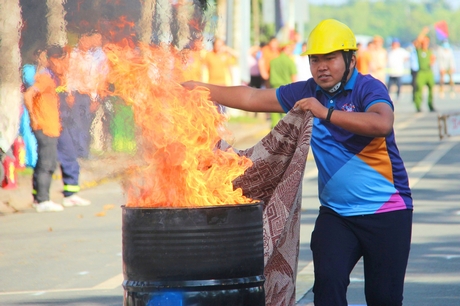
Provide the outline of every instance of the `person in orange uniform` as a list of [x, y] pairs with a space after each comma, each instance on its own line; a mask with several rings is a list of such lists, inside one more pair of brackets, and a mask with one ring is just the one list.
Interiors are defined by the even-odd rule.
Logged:
[[[365, 74], [369, 74], [370, 56], [369, 50], [364, 46], [360, 43], [357, 43], [358, 50], [357, 51], [357, 62], [356, 67], [360, 73]], [[371, 42], [368, 43], [368, 46], [373, 44], [372, 40]]]
[[[208, 76], [208, 83], [216, 85], [221, 85], [228, 86], [232, 85], [231, 67], [236, 64], [236, 60], [237, 56], [236, 52], [227, 46], [225, 44], [223, 40], [219, 38], [215, 38], [213, 45], [213, 50], [207, 53], [204, 60], [205, 65]], [[219, 110], [223, 113], [225, 112], [225, 108], [219, 105]]]
[[205, 57], [205, 65], [208, 71], [208, 83], [218, 85], [232, 85], [231, 71], [231, 67], [236, 64], [237, 54], [232, 49], [225, 45], [224, 41], [219, 38], [215, 38], [213, 45], [213, 50], [207, 53]]
[[47, 50], [38, 50], [37, 71], [35, 78], [35, 82], [24, 94], [24, 102], [30, 114], [31, 126], [34, 134], [37, 140], [37, 161], [33, 175], [33, 191], [34, 205], [37, 212], [58, 211], [62, 211], [64, 206], [50, 201], [50, 188], [52, 179], [52, 175], [56, 168], [57, 154], [57, 143], [61, 128], [59, 110], [59, 99], [56, 93], [56, 85], [52, 71], [48, 68], [51, 61], [48, 60]]
[[190, 80], [205, 81], [208, 79], [207, 72], [205, 64], [206, 50], [203, 49], [202, 43], [202, 39], [196, 39], [191, 42], [189, 48], [185, 50], [186, 64], [184, 68], [183, 74], [183, 78], [185, 81]]
[[266, 88], [270, 88], [269, 78], [270, 76], [270, 61], [279, 56], [280, 52], [279, 47], [279, 43], [276, 37], [271, 37], [267, 45], [266, 45], [261, 49], [262, 55], [259, 61], [259, 67], [260, 73], [264, 81], [264, 84]]
[[386, 74], [387, 60], [388, 56], [387, 51], [384, 47], [384, 40], [380, 35], [375, 35], [373, 40], [374, 48], [370, 50], [371, 61], [371, 65], [370, 74], [375, 78], [379, 80], [386, 85]]

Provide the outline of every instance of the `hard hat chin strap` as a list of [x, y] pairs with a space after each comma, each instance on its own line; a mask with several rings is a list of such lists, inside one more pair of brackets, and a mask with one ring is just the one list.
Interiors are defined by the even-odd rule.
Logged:
[[327, 91], [330, 93], [334, 93], [338, 91], [341, 86], [342, 82], [340, 82], [336, 84], [336, 85]]
[[347, 81], [348, 76], [350, 71], [350, 64], [352, 59], [353, 53], [352, 51], [342, 51], [343, 59], [344, 57], [345, 67], [345, 71], [343, 76], [341, 82], [337, 84], [337, 85], [333, 87], [339, 86], [338, 89], [343, 89]]

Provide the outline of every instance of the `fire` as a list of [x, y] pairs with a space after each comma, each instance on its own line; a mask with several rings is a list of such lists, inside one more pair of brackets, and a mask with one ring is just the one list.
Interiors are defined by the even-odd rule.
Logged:
[[139, 43], [134, 47], [130, 44], [114, 44], [106, 46], [105, 51], [110, 65], [108, 82], [114, 84], [114, 92], [109, 94], [121, 97], [126, 103], [132, 106], [138, 135], [139, 154], [142, 158], [142, 162], [130, 165], [124, 185], [127, 196], [127, 207], [185, 207], [212, 206], [222, 204], [240, 204], [254, 202], [244, 196], [241, 189], [234, 190], [232, 181], [253, 164], [248, 158], [239, 156], [233, 150], [223, 151], [215, 147], [219, 141], [230, 134], [225, 127], [226, 117], [219, 113], [214, 103], [209, 100], [209, 92], [205, 89], [186, 90], [180, 84], [182, 75], [187, 66], [187, 53], [178, 51], [168, 46], [155, 46]]

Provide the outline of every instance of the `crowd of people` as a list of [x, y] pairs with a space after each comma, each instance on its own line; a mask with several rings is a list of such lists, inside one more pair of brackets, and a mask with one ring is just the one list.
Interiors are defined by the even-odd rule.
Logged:
[[[455, 60], [452, 48], [447, 39], [442, 41], [440, 46], [430, 46], [429, 28], [425, 27], [414, 41], [406, 47], [402, 47], [401, 42], [398, 38], [392, 38], [390, 48], [385, 48], [385, 39], [377, 34], [365, 45], [358, 41], [356, 53], [357, 58], [356, 67], [361, 74], [369, 74], [386, 85], [395, 103], [400, 100], [404, 76], [412, 79], [412, 99], [417, 112], [421, 112], [424, 87], [428, 88], [427, 104], [430, 111], [435, 111], [433, 100], [435, 80], [434, 76], [435, 62], [439, 73], [439, 97], [444, 98], [447, 90], [446, 82], [449, 86], [449, 93], [451, 97], [455, 97], [455, 89], [453, 75], [455, 71]], [[309, 67], [309, 57], [300, 55], [307, 49], [307, 43], [300, 38], [295, 31], [294, 37], [288, 42], [279, 42], [276, 37], [270, 38], [267, 43], [251, 47], [249, 59], [251, 81], [248, 86], [259, 88], [275, 88], [293, 82], [306, 80], [312, 77]], [[271, 113], [272, 126], [273, 128], [283, 115]]]
[[[90, 205], [88, 201], [77, 196], [79, 171], [78, 158], [88, 158], [90, 144], [103, 151], [106, 147], [101, 134], [106, 129], [105, 112], [101, 87], [107, 86], [104, 76], [108, 73], [107, 60], [102, 47], [102, 36], [96, 32], [89, 32], [81, 35], [76, 46], [70, 49], [64, 48], [37, 48], [35, 55], [35, 63], [24, 65], [23, 70], [25, 113], [30, 119], [38, 154], [34, 175], [34, 205], [38, 211], [62, 211], [62, 205], [54, 203], [49, 199], [49, 182], [55, 166], [50, 164], [53, 154], [45, 153], [52, 147], [63, 172], [64, 194], [64, 206], [81, 205]], [[428, 88], [428, 106], [430, 111], [435, 111], [433, 90], [435, 84], [433, 66], [436, 61], [440, 77], [439, 97], [443, 98], [447, 90], [444, 80], [448, 76], [451, 96], [455, 95], [453, 75], [455, 64], [452, 49], [447, 39], [434, 49], [430, 46], [429, 29], [424, 27], [419, 36], [405, 49], [397, 38], [392, 39], [390, 49], [385, 49], [384, 44], [385, 40], [378, 34], [365, 46], [358, 42], [356, 53], [356, 68], [363, 75], [369, 74], [384, 83], [391, 95], [395, 86], [393, 101], [397, 102], [400, 98], [403, 77], [410, 73], [412, 78], [413, 100], [416, 111], [421, 112], [424, 86]], [[265, 43], [251, 47], [248, 56], [250, 79], [248, 86], [256, 88], [275, 88], [295, 82], [308, 80], [312, 77], [309, 56], [303, 56], [308, 47], [298, 32], [294, 30], [287, 41], [279, 41], [276, 37], [272, 37]], [[226, 45], [223, 39], [215, 38], [211, 49], [206, 51], [201, 40], [195, 40], [187, 49], [188, 64], [184, 74], [184, 80], [196, 80], [211, 84], [228, 86], [240, 84], [234, 78], [233, 68], [238, 64], [239, 53]], [[37, 111], [42, 100], [52, 96], [53, 89], [59, 101], [47, 104], [50, 109], [45, 112]], [[280, 113], [272, 112], [267, 119], [271, 120], [273, 128], [284, 115]], [[61, 70], [72, 71], [72, 78], [68, 78]], [[219, 105], [221, 112], [225, 112], [225, 106]]]
[[[29, 116], [31, 131], [23, 130], [23, 136], [29, 143], [31, 138], [36, 142], [36, 158], [33, 163], [28, 165], [33, 167], [32, 187], [33, 205], [37, 212], [52, 212], [61, 211], [66, 207], [91, 205], [90, 201], [77, 195], [80, 189], [79, 182], [80, 171], [79, 158], [88, 158], [90, 154], [90, 147], [91, 139], [99, 139], [98, 128], [94, 127], [96, 115], [101, 111], [102, 92], [101, 87], [106, 86], [105, 81], [108, 70], [108, 61], [102, 49], [101, 34], [94, 32], [89, 32], [81, 35], [77, 45], [71, 49], [54, 45], [38, 47], [34, 53], [35, 59], [34, 63], [24, 65], [23, 70], [24, 100], [25, 109], [22, 116]], [[64, 197], [62, 203], [56, 203], [50, 199], [50, 189], [53, 174], [57, 166], [58, 161], [62, 175]]]
[[[309, 60], [308, 56], [301, 56], [306, 51], [307, 45], [298, 32], [294, 31], [290, 40], [281, 42], [275, 37], [271, 37], [267, 43], [263, 43], [259, 45], [251, 46], [249, 59], [250, 79], [248, 86], [258, 88], [274, 88], [294, 82], [307, 80], [312, 77], [309, 67]], [[283, 116], [283, 114], [277, 113], [270, 113], [271, 127], [273, 128]]]
[[[357, 43], [358, 48], [356, 52], [357, 58], [356, 67], [361, 74], [369, 74], [386, 85], [395, 102], [399, 102], [404, 77], [410, 76], [413, 90], [412, 99], [417, 112], [421, 112], [424, 87], [428, 88], [427, 104], [430, 111], [435, 111], [433, 100], [434, 96], [435, 74], [434, 68], [439, 70], [439, 97], [444, 98], [447, 90], [451, 98], [455, 96], [455, 87], [453, 75], [456, 65], [453, 50], [447, 39], [443, 40], [440, 45], [433, 46], [430, 41], [429, 28], [425, 27], [414, 41], [404, 48], [401, 44], [401, 40], [392, 37], [389, 48], [385, 48], [385, 41], [382, 36], [376, 35], [364, 46], [362, 42]], [[305, 80], [311, 77], [308, 56], [300, 56], [308, 46], [298, 37], [298, 33], [294, 32], [294, 38], [288, 42], [280, 43], [276, 37], [270, 38], [267, 43], [251, 47], [249, 59], [251, 80], [249, 86], [259, 88], [275, 88], [292, 82]], [[272, 127], [278, 122], [280, 115], [272, 115]], [[283, 65], [279, 65], [280, 58], [284, 58]], [[273, 74], [275, 82], [270, 81]], [[280, 75], [284, 76], [281, 83]], [[450, 88], [445, 88], [447, 83]], [[296, 66], [296, 70], [291, 69]]]
[[[428, 88], [427, 101], [428, 107], [430, 111], [436, 111], [434, 106], [435, 66], [439, 71], [439, 97], [444, 99], [446, 90], [446, 82], [450, 87], [450, 96], [455, 97], [455, 89], [453, 75], [456, 66], [453, 50], [447, 39], [444, 39], [439, 46], [433, 46], [430, 39], [429, 32], [429, 28], [426, 26], [407, 48], [403, 48], [399, 39], [394, 37], [391, 41], [391, 46], [388, 50], [383, 47], [383, 38], [377, 35], [365, 47], [358, 42], [357, 59], [357, 69], [363, 74], [370, 74], [384, 83], [390, 92], [394, 94], [393, 98], [396, 103], [400, 98], [403, 77], [410, 75], [412, 90], [412, 99], [417, 112], [422, 111], [422, 104], [424, 88]], [[392, 91], [393, 87], [397, 87], [395, 91]]]
[[[62, 211], [65, 207], [91, 205], [90, 201], [79, 196], [80, 159], [92, 158], [94, 152], [103, 152], [107, 150], [131, 152], [136, 149], [132, 108], [110, 92], [110, 85], [107, 78], [110, 68], [105, 48], [111, 44], [104, 40], [99, 32], [91, 30], [79, 35], [78, 42], [73, 46], [38, 46], [33, 55], [33, 60], [23, 66], [22, 70], [24, 94], [24, 104], [21, 116], [20, 138], [24, 139], [27, 155], [26, 166], [33, 168], [32, 187], [33, 207], [39, 212], [53, 212]], [[183, 52], [187, 58], [187, 65], [183, 73], [184, 79], [196, 79], [220, 85], [232, 85], [232, 70], [237, 60], [238, 54], [226, 45], [222, 39], [215, 38], [212, 50], [205, 50], [201, 44], [201, 40], [196, 40]], [[64, 197], [62, 203], [56, 203], [50, 199], [50, 190], [53, 174], [59, 164], [62, 176]], [[222, 106], [221, 111], [225, 112]]]
[[[107, 78], [110, 66], [105, 50], [111, 43], [105, 41], [99, 32], [92, 30], [79, 35], [78, 42], [73, 46], [38, 46], [34, 52], [33, 61], [24, 65], [22, 70], [24, 94], [24, 107], [21, 115], [22, 127], [19, 134], [24, 140], [28, 158], [26, 165], [33, 168], [32, 190], [33, 206], [38, 212], [51, 212], [62, 211], [65, 207], [91, 205], [89, 201], [78, 196], [80, 169], [79, 159], [90, 159], [94, 152], [103, 152], [109, 150], [131, 152], [136, 149], [132, 108], [117, 97], [111, 95]], [[206, 50], [202, 44], [202, 39], [193, 40], [190, 45], [183, 49], [183, 55], [187, 63], [184, 68], [182, 79], [194, 79], [221, 85], [233, 85], [233, 69], [237, 63], [238, 55], [236, 51], [226, 45], [222, 39], [215, 37], [211, 50]], [[52, 175], [59, 164], [62, 175], [64, 197], [62, 203], [55, 203], [50, 198]], [[217, 105], [222, 113], [226, 112], [223, 106]]]
[[[294, 31], [290, 40], [280, 42], [278, 38], [273, 36], [267, 42], [251, 46], [249, 50], [248, 59], [248, 64], [250, 79], [247, 85], [251, 87], [260, 88], [275, 88], [293, 82], [305, 80], [311, 77], [308, 57], [300, 56], [306, 49], [306, 42], [303, 41], [299, 33]], [[219, 38], [214, 38], [212, 50], [206, 51], [201, 41], [195, 41], [190, 47], [189, 55], [190, 61], [189, 68], [185, 71], [184, 80], [196, 80], [215, 85], [238, 85], [242, 82], [234, 79], [234, 75], [231, 70], [237, 66], [240, 54], [225, 44], [223, 40]], [[271, 113], [269, 116], [272, 123], [273, 128], [283, 116], [277, 113]]]

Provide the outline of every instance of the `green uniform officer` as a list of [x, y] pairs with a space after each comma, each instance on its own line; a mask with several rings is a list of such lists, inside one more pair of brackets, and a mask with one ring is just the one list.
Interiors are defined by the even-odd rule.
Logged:
[[419, 63], [419, 70], [417, 74], [416, 81], [416, 89], [414, 99], [415, 104], [417, 112], [421, 112], [421, 108], [423, 93], [423, 91], [425, 84], [428, 88], [428, 104], [430, 111], [435, 111], [433, 104], [433, 90], [435, 83], [434, 75], [431, 66], [435, 59], [435, 57], [431, 50], [428, 48], [429, 44], [429, 37], [424, 37], [421, 42], [421, 47], [417, 49], [417, 55]]
[[[294, 45], [291, 41], [287, 43], [284, 43], [280, 46], [281, 52], [279, 56], [274, 59], [270, 60], [270, 72], [269, 81], [271, 88], [277, 88], [284, 85], [297, 81], [297, 68], [293, 57], [293, 53]], [[281, 113], [271, 113], [271, 128], [274, 128], [276, 125], [282, 118], [285, 115]]]

